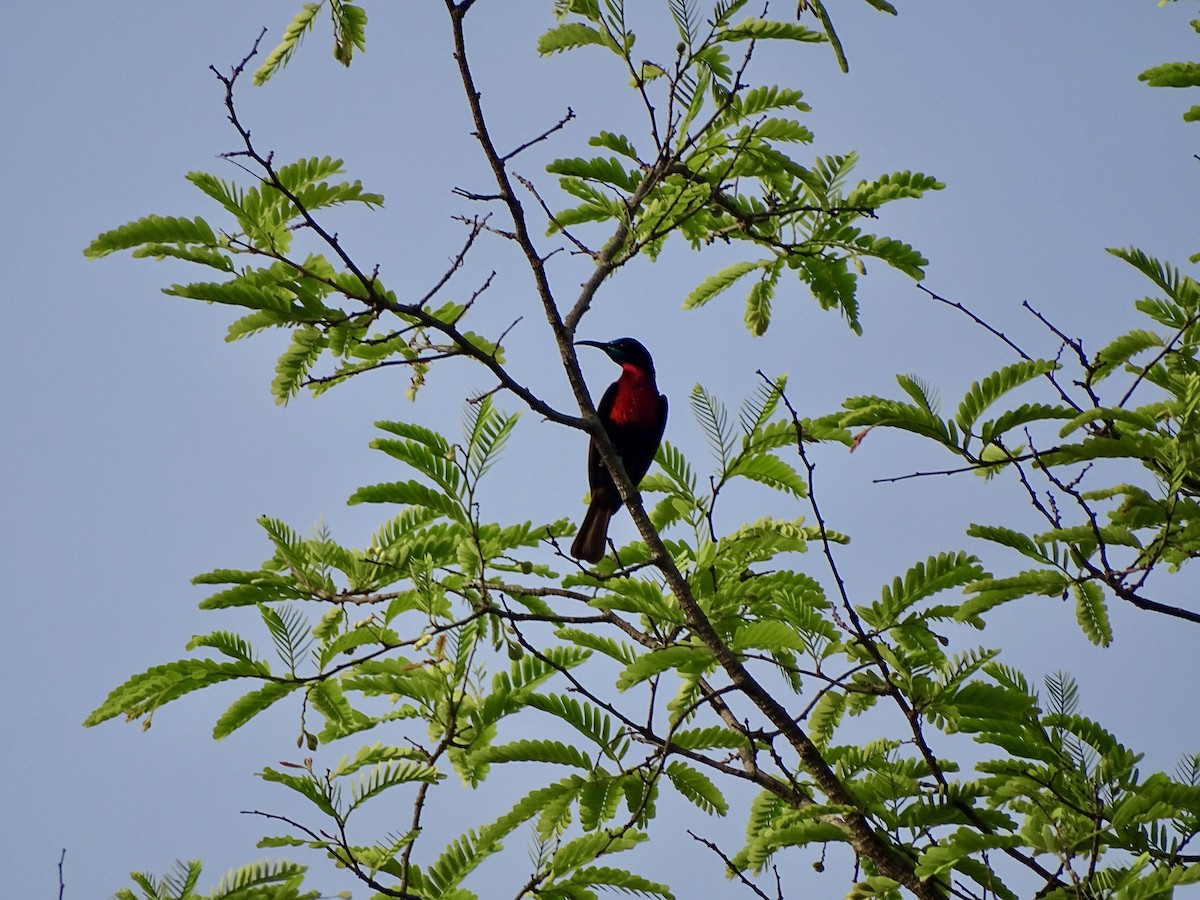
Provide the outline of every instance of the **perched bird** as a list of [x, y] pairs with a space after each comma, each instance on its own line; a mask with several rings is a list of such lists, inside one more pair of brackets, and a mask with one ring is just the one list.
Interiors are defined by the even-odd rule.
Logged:
[[[597, 408], [598, 415], [632, 482], [637, 486], [648, 471], [664, 432], [668, 410], [668, 399], [657, 390], [653, 360], [645, 347], [634, 338], [624, 337], [609, 342], [579, 341], [575, 344], [598, 347], [623, 368], [621, 375], [605, 392]], [[589, 506], [571, 549], [572, 556], [594, 564], [604, 557], [608, 526], [612, 515], [620, 509], [621, 500], [612, 477], [606, 469], [594, 440], [589, 445], [588, 474], [591, 497]]]

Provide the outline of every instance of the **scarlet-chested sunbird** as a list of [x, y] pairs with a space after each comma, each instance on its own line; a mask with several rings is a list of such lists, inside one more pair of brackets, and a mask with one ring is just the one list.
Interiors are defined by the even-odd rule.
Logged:
[[[668, 399], [658, 391], [652, 357], [641, 343], [629, 336], [605, 343], [585, 340], [575, 343], [600, 348], [622, 368], [621, 375], [605, 392], [597, 408], [599, 418], [631, 481], [637, 486], [648, 471], [664, 433], [668, 410]], [[612, 477], [604, 463], [593, 439], [588, 450], [588, 475], [591, 498], [586, 514], [571, 548], [572, 556], [594, 564], [604, 557], [609, 519], [621, 508], [621, 500]]]

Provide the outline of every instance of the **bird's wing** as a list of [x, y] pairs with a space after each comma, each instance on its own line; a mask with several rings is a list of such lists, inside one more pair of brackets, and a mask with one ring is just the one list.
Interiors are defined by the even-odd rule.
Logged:
[[[588, 457], [588, 467], [589, 489], [594, 493], [598, 487], [608, 488], [612, 483], [611, 477], [604, 465], [597, 447], [594, 441], [589, 440]], [[598, 416], [606, 427], [617, 394], [617, 383], [613, 382], [604, 393], [597, 407]]]

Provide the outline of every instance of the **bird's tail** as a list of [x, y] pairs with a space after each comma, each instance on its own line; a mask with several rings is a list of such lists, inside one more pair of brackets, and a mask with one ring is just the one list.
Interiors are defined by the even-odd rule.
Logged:
[[598, 501], [594, 498], [588, 508], [577, 535], [571, 547], [571, 556], [594, 564], [599, 562], [605, 554], [608, 527], [613, 511], [607, 502]]

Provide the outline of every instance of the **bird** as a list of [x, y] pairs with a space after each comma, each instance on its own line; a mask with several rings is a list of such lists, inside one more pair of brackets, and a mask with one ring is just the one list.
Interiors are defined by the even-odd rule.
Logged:
[[[622, 368], [621, 376], [607, 388], [597, 408], [598, 416], [630, 479], [636, 487], [649, 469], [664, 433], [668, 411], [668, 399], [657, 390], [653, 358], [640, 342], [629, 336], [606, 342], [582, 340], [574, 343], [599, 348]], [[612, 476], [604, 464], [594, 438], [589, 443], [587, 468], [590, 493], [589, 506], [571, 548], [572, 557], [595, 564], [604, 557], [609, 520], [621, 508], [621, 500]]]

